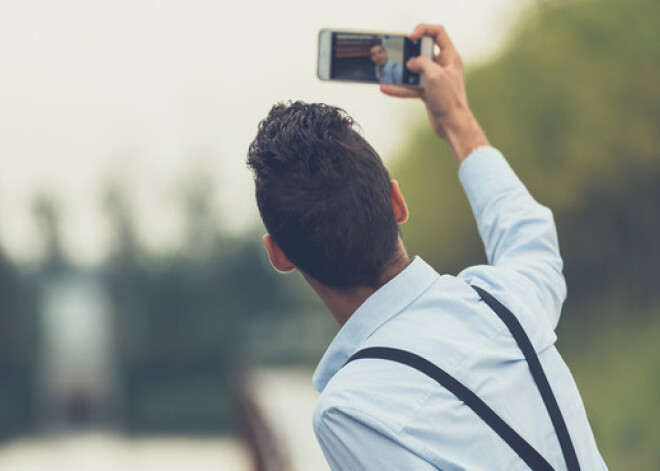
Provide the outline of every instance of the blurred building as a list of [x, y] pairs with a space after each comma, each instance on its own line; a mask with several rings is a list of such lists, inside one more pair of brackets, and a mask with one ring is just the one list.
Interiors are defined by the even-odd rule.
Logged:
[[87, 429], [113, 428], [118, 426], [119, 398], [113, 352], [113, 331], [109, 298], [102, 280], [92, 272], [67, 269], [52, 271], [43, 280], [40, 289], [40, 315], [41, 331], [38, 374], [37, 407], [38, 427], [45, 432], [63, 432]]

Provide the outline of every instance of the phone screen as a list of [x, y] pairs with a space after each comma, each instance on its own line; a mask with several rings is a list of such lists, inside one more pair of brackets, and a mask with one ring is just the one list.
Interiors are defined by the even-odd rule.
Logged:
[[331, 79], [372, 83], [383, 83], [409, 85], [420, 85], [420, 74], [413, 73], [405, 67], [405, 63], [411, 58], [420, 55], [421, 40], [411, 40], [405, 36], [382, 34], [336, 32], [332, 34], [332, 49], [330, 73]]

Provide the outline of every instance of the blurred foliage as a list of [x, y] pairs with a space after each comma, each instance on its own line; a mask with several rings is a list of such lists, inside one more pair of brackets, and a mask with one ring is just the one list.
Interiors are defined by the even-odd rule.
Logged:
[[26, 283], [17, 267], [0, 252], [0, 441], [17, 433], [25, 433], [32, 430], [35, 416], [32, 406], [34, 401], [34, 379], [32, 373], [35, 365], [36, 341], [36, 310], [30, 290], [32, 283]]
[[[636, 312], [627, 306], [611, 302], [606, 306], [597, 306], [600, 317], [597, 324], [589, 329], [589, 333], [564, 331], [559, 348], [565, 356], [578, 385], [600, 449], [610, 469], [657, 470], [660, 464], [660, 401], [657, 396], [660, 385], [660, 347], [656, 339], [660, 333], [660, 304]], [[650, 318], [649, 313], [654, 313], [655, 317]]]
[[[569, 292], [559, 331], [560, 349], [579, 366], [575, 371], [603, 454], [613, 469], [657, 469], [659, 463], [660, 423], [654, 411], [660, 410], [656, 373], [660, 370], [660, 347], [655, 346], [654, 338], [659, 333], [660, 296], [657, 287], [660, 282], [660, 92], [660, 3], [655, 0], [538, 2], [530, 11], [498, 58], [467, 71], [467, 87], [471, 106], [494, 146], [499, 147], [535, 197], [553, 210], [557, 223]], [[442, 272], [455, 273], [467, 265], [486, 261], [469, 206], [456, 177], [456, 167], [446, 146], [435, 137], [426, 123], [420, 124], [404, 153], [395, 160], [391, 174], [398, 179], [411, 211], [410, 221], [402, 228], [409, 253], [418, 253]], [[598, 344], [598, 353], [588, 352], [588, 347]]]
[[[135, 224], [134, 201], [120, 180], [109, 181], [102, 201], [113, 238], [109, 258], [97, 268], [84, 270], [71, 264], [61, 246], [61, 209], [53, 195], [37, 195], [33, 206], [35, 222], [40, 229], [43, 251], [41, 260], [18, 264], [0, 252], [0, 440], [10, 439], [16, 435], [43, 431], [44, 397], [49, 395], [43, 388], [44, 323], [44, 288], [51, 283], [79, 272], [81, 279], [100, 279], [109, 300], [113, 331], [107, 333], [111, 344], [120, 407], [112, 421], [128, 433], [218, 434], [231, 431], [234, 426], [237, 388], [244, 370], [255, 363], [276, 363], [317, 359], [320, 350], [336, 330], [334, 325], [313, 320], [310, 310], [318, 310], [320, 304], [302, 290], [302, 279], [294, 276], [280, 276], [270, 267], [258, 233], [249, 233], [239, 237], [230, 237], [224, 234], [213, 211], [213, 185], [202, 172], [183, 185], [178, 200], [184, 223], [184, 240], [177, 250], [166, 253], [153, 253], [145, 248]], [[64, 417], [76, 398], [72, 396], [58, 399]], [[114, 408], [114, 402], [103, 406]]]
[[[468, 71], [468, 89], [471, 106], [496, 147], [503, 149], [509, 161], [537, 198], [554, 210], [567, 263], [566, 274], [577, 298], [607, 289], [617, 289], [623, 269], [628, 281], [624, 290], [634, 303], [645, 300], [660, 277], [658, 244], [660, 225], [656, 216], [660, 192], [660, 156], [658, 151], [660, 122], [660, 30], [657, 26], [660, 4], [651, 0], [636, 0], [625, 4], [611, 0], [588, 2], [541, 3], [511, 40], [504, 53], [493, 62]], [[411, 220], [404, 228], [408, 246], [447, 272], [461, 270], [467, 260], [476, 262], [484, 260], [467, 202], [456, 179], [456, 168], [445, 145], [424, 124], [394, 166], [393, 175], [399, 180], [411, 209]], [[634, 284], [640, 285], [631, 293], [629, 287]]]
[[[124, 424], [127, 430], [136, 433], [215, 433], [228, 431], [234, 419], [234, 382], [249, 363], [269, 360], [246, 350], [245, 345], [255, 327], [267, 319], [283, 322], [302, 313], [305, 302], [296, 295], [299, 288], [295, 278], [278, 276], [269, 265], [258, 234], [250, 234], [244, 238], [229, 238], [216, 226], [211, 204], [213, 187], [207, 180], [186, 186], [182, 199], [187, 239], [177, 252], [159, 256], [149, 255], [141, 246], [134, 227], [128, 198], [119, 185], [110, 185], [105, 199], [116, 237], [113, 253], [104, 270], [113, 305], [120, 378], [125, 406]], [[272, 334], [260, 340], [264, 344], [283, 344], [287, 340]]]

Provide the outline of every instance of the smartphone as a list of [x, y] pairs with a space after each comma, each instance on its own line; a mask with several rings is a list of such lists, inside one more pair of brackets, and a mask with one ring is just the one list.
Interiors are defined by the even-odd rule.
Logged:
[[423, 37], [417, 40], [411, 40], [404, 34], [398, 34], [362, 31], [322, 29], [319, 33], [318, 44], [318, 77], [322, 80], [330, 80], [367, 83], [386, 83], [417, 87], [424, 87], [424, 74], [413, 73], [405, 65], [408, 60], [419, 55], [432, 57], [433, 47], [433, 38]]

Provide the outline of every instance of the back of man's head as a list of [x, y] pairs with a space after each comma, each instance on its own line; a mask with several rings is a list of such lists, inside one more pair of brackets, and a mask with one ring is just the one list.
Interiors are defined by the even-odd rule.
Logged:
[[261, 123], [256, 137], [249, 147], [248, 162], [254, 173], [257, 203], [266, 228], [273, 240], [292, 263], [308, 275], [329, 287], [346, 288], [361, 286], [379, 288], [379, 279], [396, 254], [399, 234], [392, 207], [389, 175], [377, 153], [354, 128], [354, 122], [343, 110], [327, 105], [296, 102], [275, 105]]

